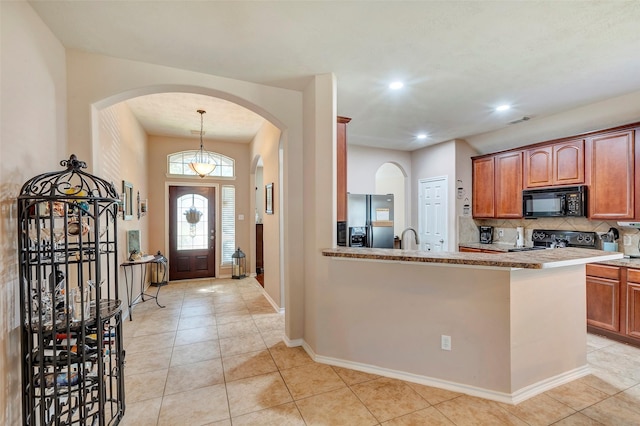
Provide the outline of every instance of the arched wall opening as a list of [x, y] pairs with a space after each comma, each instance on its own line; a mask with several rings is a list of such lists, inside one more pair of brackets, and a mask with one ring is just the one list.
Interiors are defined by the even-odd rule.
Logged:
[[394, 194], [394, 235], [400, 237], [402, 232], [408, 225], [407, 215], [410, 210], [407, 206], [406, 187], [406, 181], [407, 177], [406, 173], [399, 164], [392, 162], [386, 162], [379, 167], [375, 174], [375, 194]]
[[[268, 121], [267, 130], [260, 129], [259, 134], [275, 140], [273, 149], [274, 155], [266, 156], [268, 164], [262, 165], [261, 169], [269, 169], [268, 175], [277, 179], [275, 187], [280, 188], [284, 187], [282, 157], [279, 153], [280, 148], [286, 141], [279, 126], [285, 125], [260, 107], [239, 97], [225, 92], [203, 87], [175, 85], [161, 85], [144, 87], [115, 94], [93, 103], [91, 107], [92, 115], [91, 119], [92, 127], [91, 150], [93, 154], [94, 173], [103, 174], [105, 164], [100, 136], [105, 133], [105, 120], [101, 113], [131, 98], [158, 93], [177, 92], [184, 92], [216, 97], [236, 103], [260, 115]], [[168, 182], [165, 174], [159, 172], [157, 164], [166, 167], [166, 160], [154, 153], [156, 144], [171, 143], [171, 141], [149, 136], [148, 149], [144, 153], [147, 165], [146, 186], [148, 190], [149, 204], [153, 207], [153, 199], [165, 201]], [[149, 251], [154, 252], [160, 246], [167, 248], [168, 234], [168, 207], [155, 202], [155, 219], [149, 218], [149, 224], [145, 226], [143, 222], [132, 224], [123, 223], [121, 241], [125, 241], [124, 232], [131, 227], [146, 227], [146, 233], [152, 239], [157, 237], [160, 227], [165, 230], [163, 243], [158, 243], [152, 248], [150, 243]], [[236, 212], [236, 229], [244, 226], [242, 243], [238, 244], [255, 256], [255, 227], [258, 204], [255, 199], [248, 202], [248, 207]], [[256, 165], [249, 160], [253, 151], [266, 149], [263, 141], [262, 146], [254, 140], [249, 146], [245, 146], [246, 175], [234, 182], [243, 187], [244, 193], [254, 194], [256, 188], [255, 179]], [[283, 310], [284, 302], [284, 282], [279, 282], [284, 261], [283, 256], [276, 256], [272, 279], [273, 285], [265, 289], [272, 304], [278, 309]], [[278, 209], [277, 215], [273, 215], [272, 220], [274, 232], [267, 236], [267, 244], [273, 248], [279, 248], [274, 253], [282, 253], [281, 225], [283, 218], [283, 210]], [[188, 179], [172, 179], [172, 184], [197, 185], [208, 185], [203, 181]], [[164, 180], [163, 193], [157, 188], [158, 180]], [[208, 184], [221, 187], [225, 182]], [[189, 146], [193, 145], [193, 140], [186, 140]], [[250, 263], [255, 266], [255, 259]], [[164, 149], [161, 154], [167, 154]], [[163, 220], [158, 219], [163, 215]]]
[[[332, 135], [330, 131], [335, 120], [335, 77], [331, 74], [311, 76], [304, 90], [291, 90], [181, 69], [73, 50], [66, 50], [68, 135], [66, 149], [93, 166], [100, 155], [94, 150], [92, 141], [95, 133], [95, 109], [110, 105], [132, 96], [165, 91], [189, 91], [223, 98], [247, 107], [261, 115], [280, 130], [283, 160], [280, 169], [282, 183], [276, 189], [286, 196], [275, 199], [283, 206], [279, 211], [283, 244], [276, 243], [284, 253], [279, 260], [286, 297], [285, 335], [294, 344], [300, 344], [314, 326], [318, 314], [310, 308], [305, 295], [310, 293], [307, 289], [323, 279], [316, 271], [308, 268], [309, 262], [323, 262], [318, 249], [331, 246], [330, 237], [333, 226], [330, 219], [311, 223], [305, 213], [312, 208], [320, 208], [323, 217], [331, 217], [330, 211], [335, 194], [325, 188], [331, 180], [332, 168], [322, 168], [320, 174], [309, 175], [308, 170], [313, 170], [316, 164], [325, 164], [330, 155]], [[311, 157], [304, 153], [320, 150], [322, 154]], [[304, 190], [306, 182], [313, 186], [316, 192]], [[313, 194], [322, 201], [316, 204], [310, 204]], [[257, 152], [252, 145], [250, 159]]]

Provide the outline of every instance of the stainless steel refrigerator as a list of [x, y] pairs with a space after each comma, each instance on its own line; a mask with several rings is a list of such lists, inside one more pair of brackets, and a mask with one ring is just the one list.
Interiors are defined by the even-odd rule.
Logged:
[[347, 211], [347, 246], [354, 247], [394, 248], [394, 199], [393, 194], [382, 195], [360, 194], [348, 194]]

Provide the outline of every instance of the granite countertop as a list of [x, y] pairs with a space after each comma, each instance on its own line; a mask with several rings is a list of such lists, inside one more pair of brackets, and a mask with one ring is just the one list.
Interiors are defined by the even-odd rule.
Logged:
[[625, 257], [625, 258], [618, 259], [605, 261], [600, 261], [596, 263], [598, 263], [613, 266], [623, 267], [634, 268], [640, 269], [640, 258], [629, 258]]
[[[514, 248], [514, 244], [510, 243], [493, 243], [489, 244], [476, 242], [470, 242], [466, 243], [460, 243], [458, 247], [462, 247], [496, 251], [507, 253], [509, 249]], [[605, 264], [611, 266], [627, 267], [640, 269], [640, 257], [630, 258], [626, 257], [617, 259], [604, 261], [598, 261], [597, 263]], [[640, 256], [639, 254], [634, 256]]]
[[588, 249], [572, 248], [563, 248], [517, 252], [493, 253], [439, 252], [393, 249], [359, 248], [338, 247], [331, 249], [324, 249], [322, 252], [324, 256], [342, 258], [430, 263], [436, 263], [454, 265], [467, 265], [508, 268], [542, 269], [574, 265], [590, 263], [602, 263], [622, 258], [624, 253]]

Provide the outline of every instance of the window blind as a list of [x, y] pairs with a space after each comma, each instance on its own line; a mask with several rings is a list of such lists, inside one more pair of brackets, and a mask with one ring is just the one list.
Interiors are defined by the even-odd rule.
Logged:
[[222, 239], [221, 243], [222, 247], [222, 265], [228, 265], [232, 264], [232, 256], [235, 251], [235, 186], [222, 186], [222, 206], [221, 217]]

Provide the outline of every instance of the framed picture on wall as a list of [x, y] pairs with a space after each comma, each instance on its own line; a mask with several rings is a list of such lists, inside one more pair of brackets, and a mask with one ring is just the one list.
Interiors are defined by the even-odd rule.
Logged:
[[272, 183], [265, 185], [265, 210], [266, 214], [273, 214], [273, 183]]
[[133, 184], [124, 180], [122, 183], [122, 187], [124, 198], [124, 209], [123, 220], [133, 220]]
[[140, 230], [128, 230], [127, 233], [127, 247], [129, 255], [132, 253], [139, 253], [141, 248], [140, 247]]

